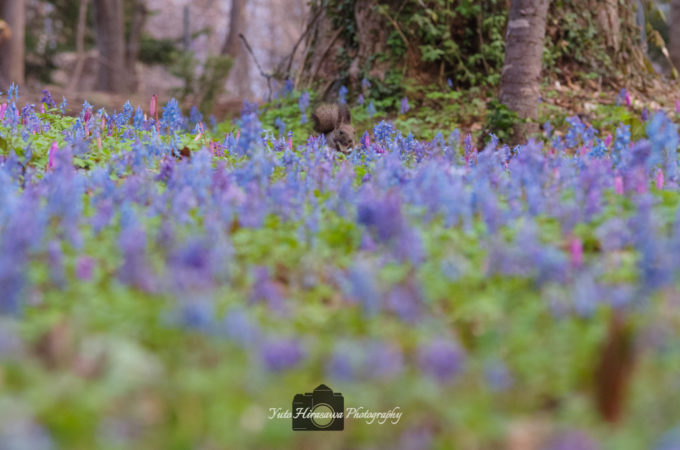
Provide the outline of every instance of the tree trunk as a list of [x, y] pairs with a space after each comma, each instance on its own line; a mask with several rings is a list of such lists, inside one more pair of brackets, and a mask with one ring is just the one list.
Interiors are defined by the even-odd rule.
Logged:
[[72, 93], [80, 81], [85, 61], [85, 39], [88, 0], [80, 0], [77, 26], [76, 33], [76, 43], [77, 61], [69, 83], [67, 87], [67, 93]]
[[670, 9], [669, 31], [670, 37], [669, 50], [671, 61], [677, 70], [680, 72], [680, 0], [671, 0], [670, 5], [671, 11]]
[[0, 45], [0, 78], [5, 87], [11, 83], [23, 84], [25, 73], [24, 65], [25, 53], [25, 36], [26, 6], [24, 0], [0, 0], [0, 13], [9, 28], [9, 39], [4, 40]]
[[245, 14], [246, 4], [245, 0], [231, 0], [231, 7], [228, 33], [221, 51], [222, 55], [227, 55], [231, 57], [233, 61], [233, 65], [229, 77], [237, 88], [241, 97], [245, 98], [250, 96], [250, 82], [248, 60], [239, 37], [239, 34], [243, 33], [246, 27], [246, 16]]
[[511, 0], [506, 40], [506, 50], [500, 88], [500, 101], [510, 109], [518, 113], [519, 117], [525, 121], [516, 125], [513, 138], [515, 142], [524, 141], [528, 135], [537, 131], [538, 102], [543, 50], [547, 15], [550, 0]]
[[124, 34], [123, 0], [93, 0], [97, 47], [99, 51], [99, 66], [97, 80], [97, 89], [109, 92], [121, 93], [127, 90], [127, 84], [126, 61], [125, 56], [126, 52]]
[[141, 40], [148, 12], [146, 6], [142, 0], [135, 0], [133, 7], [133, 14], [131, 26], [126, 49], [126, 65], [128, 73], [128, 86], [133, 93], [138, 87], [138, 80], [136, 68], [136, 64], [139, 59]]

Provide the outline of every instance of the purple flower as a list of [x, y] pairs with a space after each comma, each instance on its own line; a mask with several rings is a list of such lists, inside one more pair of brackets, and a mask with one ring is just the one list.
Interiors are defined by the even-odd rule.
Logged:
[[206, 332], [210, 331], [213, 321], [214, 313], [214, 309], [212, 304], [205, 301], [201, 301], [191, 300], [181, 305], [179, 309], [179, 319], [182, 326], [189, 328]]
[[672, 429], [665, 433], [653, 448], [655, 450], [680, 450], [680, 426]]
[[358, 379], [366, 380], [391, 378], [401, 373], [403, 369], [403, 355], [399, 347], [391, 343], [379, 340], [367, 340], [363, 341], [342, 341], [336, 344], [326, 367], [328, 375], [335, 379], [347, 381]]
[[262, 343], [260, 347], [260, 356], [264, 365], [269, 371], [278, 372], [289, 369], [299, 364], [303, 359], [305, 354], [301, 344], [298, 340], [290, 338], [269, 338]]
[[184, 120], [177, 101], [173, 97], [163, 109], [163, 113], [160, 120], [160, 124], [162, 128], [167, 128], [171, 131], [175, 131], [181, 128]]
[[88, 256], [80, 256], [76, 261], [76, 265], [75, 269], [77, 278], [84, 281], [87, 281], [91, 279], [95, 263], [94, 259]]
[[252, 302], [265, 301], [271, 309], [280, 313], [285, 312], [286, 306], [281, 287], [272, 280], [268, 268], [263, 266], [256, 266], [253, 271], [255, 280], [250, 294], [250, 299]]
[[392, 192], [383, 197], [377, 197], [370, 194], [366, 195], [362, 201], [357, 206], [357, 221], [368, 228], [369, 230], [373, 231], [379, 242], [386, 242], [398, 237], [401, 235], [405, 228], [405, 223], [401, 209], [401, 199], [397, 193]]
[[48, 108], [55, 108], [56, 104], [51, 94], [48, 89], [44, 89], [40, 92], [43, 94], [40, 101], [48, 106]]
[[364, 360], [364, 367], [368, 378], [379, 379], [394, 377], [402, 371], [403, 367], [403, 358], [401, 350], [395, 344], [379, 341], [370, 341], [363, 346]]
[[56, 155], [59, 149], [56, 141], [53, 141], [48, 151], [48, 163], [47, 168], [49, 169], [53, 169], [55, 165], [56, 157]]
[[57, 448], [48, 430], [39, 424], [32, 418], [26, 414], [23, 407], [19, 403], [13, 409], [10, 402], [9, 407], [13, 411], [11, 416], [7, 415], [3, 417], [2, 423], [0, 423], [0, 440], [3, 449], [14, 450], [14, 449], [51, 450]]
[[411, 289], [406, 287], [398, 286], [389, 293], [386, 300], [387, 309], [394, 311], [402, 320], [413, 323], [417, 322], [421, 318], [422, 314], [423, 304], [421, 298]]
[[252, 347], [259, 341], [260, 331], [256, 323], [254, 323], [242, 309], [231, 309], [226, 315], [219, 326], [219, 329], [230, 339], [238, 343], [244, 347]]
[[401, 101], [400, 108], [400, 113], [402, 114], [406, 114], [410, 109], [409, 103], [407, 97], [403, 97]]
[[369, 117], [372, 118], [377, 113], [376, 108], [373, 101], [370, 101], [369, 105], [367, 107], [366, 111]]
[[179, 291], [196, 290], [204, 289], [212, 285], [212, 273], [210, 263], [210, 245], [201, 238], [190, 238], [187, 242], [182, 245], [175, 251], [171, 255], [168, 262], [168, 273], [172, 285]]
[[433, 438], [433, 433], [426, 428], [410, 428], [402, 433], [399, 438], [399, 443], [396, 448], [399, 450], [427, 450], [432, 448]]
[[300, 112], [304, 114], [307, 110], [309, 106], [310, 99], [310, 95], [308, 91], [304, 91], [300, 96], [299, 100], [298, 101], [298, 105]]
[[596, 450], [600, 448], [598, 444], [594, 441], [584, 432], [577, 430], [570, 430], [559, 434], [549, 441], [548, 445], [546, 446], [546, 450]]
[[196, 106], [192, 106], [190, 113], [189, 119], [190, 123], [195, 124], [197, 124], [203, 121], [203, 116], [197, 108]]
[[348, 90], [346, 86], [342, 85], [339, 90], [339, 94], [338, 92], [339, 98], [339, 103], [344, 104], [347, 102], [346, 97], [348, 93]]
[[367, 314], [372, 315], [376, 314], [380, 309], [379, 299], [380, 293], [376, 281], [376, 276], [372, 267], [367, 261], [358, 261], [350, 268], [346, 277], [346, 281], [343, 286], [346, 295], [352, 299], [361, 303]]
[[336, 345], [326, 366], [326, 372], [332, 379], [342, 381], [353, 381], [358, 375], [358, 368], [362, 362], [360, 353], [356, 343], [341, 343]]
[[421, 345], [418, 350], [418, 360], [421, 370], [427, 375], [443, 383], [451, 381], [455, 376], [459, 374], [463, 367], [465, 358], [465, 354], [456, 342], [444, 338], [440, 338]]
[[59, 287], [63, 286], [65, 279], [65, 274], [63, 262], [64, 257], [62, 249], [61, 242], [53, 239], [48, 245], [48, 261], [51, 279], [54, 284]]
[[123, 261], [119, 269], [119, 279], [126, 284], [135, 287], [144, 291], [150, 292], [154, 290], [155, 280], [151, 271], [146, 251], [146, 232], [143, 228], [133, 227], [122, 229], [119, 239], [119, 246], [121, 250]]
[[506, 365], [501, 360], [489, 362], [485, 367], [484, 374], [486, 381], [493, 391], [503, 391], [511, 387], [513, 382], [512, 377]]

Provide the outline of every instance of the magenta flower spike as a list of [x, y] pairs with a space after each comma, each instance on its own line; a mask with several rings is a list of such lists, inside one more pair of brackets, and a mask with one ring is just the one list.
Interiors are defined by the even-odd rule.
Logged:
[[625, 97], [625, 102], [626, 106], [630, 107], [632, 104], [631, 98], [629, 93], [626, 90]]
[[609, 147], [611, 145], [612, 139], [612, 135], [610, 134], [608, 134], [604, 141], [606, 147]]
[[150, 117], [151, 117], [155, 118], [157, 114], [157, 95], [155, 94], [151, 96], [150, 105]]
[[624, 189], [623, 178], [620, 176], [616, 176], [614, 180], [615, 188], [616, 193], [619, 195], [623, 195], [624, 191]]
[[91, 257], [85, 256], [81, 256], [76, 261], [76, 277], [81, 280], [86, 281], [91, 279], [93, 271], [94, 265], [94, 261]]
[[155, 120], [156, 128], [157, 133], [160, 133], [160, 126], [158, 116], [159, 111], [158, 110], [158, 98], [156, 94], [153, 94], [150, 101], [150, 117], [151, 117]]
[[675, 102], [675, 111], [676, 113], [680, 113], [680, 100], [676, 99]]
[[571, 262], [573, 267], [577, 268], [581, 266], [583, 261], [583, 248], [582, 241], [576, 237], [572, 237], [570, 241], [570, 248]]
[[56, 141], [54, 141], [51, 145], [49, 150], [48, 151], [48, 164], [47, 168], [49, 169], [53, 169], [54, 167], [55, 160], [57, 151], [58, 151], [58, 145]]
[[660, 168], [657, 172], [656, 177], [656, 186], [659, 190], [663, 189], [664, 183], [664, 175], [662, 170]]

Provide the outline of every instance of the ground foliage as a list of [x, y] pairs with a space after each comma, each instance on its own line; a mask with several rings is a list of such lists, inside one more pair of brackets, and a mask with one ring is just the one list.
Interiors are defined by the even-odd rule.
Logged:
[[[449, 85], [458, 90], [476, 87], [484, 90], [493, 89], [498, 85], [504, 60], [508, 5], [505, 0], [461, 1], [437, 0], [390, 0], [373, 2], [371, 13], [382, 29], [388, 30], [379, 52], [360, 62], [359, 80], [366, 78], [371, 82], [373, 99], [395, 110], [409, 83]], [[642, 49], [645, 45], [640, 40], [640, 31], [635, 21], [636, 2], [615, 2], [613, 13], [620, 24], [615, 37], [607, 23], [603, 22], [602, 13], [605, 3], [592, 0], [561, 0], [550, 3], [543, 67], [552, 80], [595, 80], [600, 83], [617, 85], [625, 75], [628, 85], [635, 79], [642, 83], [650, 68]], [[337, 29], [342, 43], [334, 55], [336, 84], [355, 87], [350, 97], [355, 97], [361, 92], [351, 74], [351, 66], [362, 51], [361, 31], [358, 27], [357, 14], [370, 14], [356, 8], [357, 0], [324, 0], [319, 3], [330, 18], [330, 23]], [[374, 70], [377, 61], [383, 69], [378, 73]], [[322, 51], [312, 46], [312, 51]]]
[[[678, 363], [678, 277], [680, 242], [677, 148], [678, 136], [673, 113], [653, 112], [639, 117], [628, 92], [622, 92], [615, 110], [627, 123], [613, 122], [598, 129], [574, 116], [556, 130], [546, 124], [543, 139], [512, 149], [493, 138], [485, 149], [454, 128], [422, 140], [388, 122], [378, 122], [359, 138], [360, 144], [348, 158], [327, 150], [321, 138], [307, 134], [310, 96], [293, 92], [287, 84], [267, 111], [246, 103], [237, 122], [211, 125], [196, 111], [185, 117], [174, 100], [157, 113], [127, 104], [117, 113], [85, 106], [72, 118], [46, 93], [40, 104], [20, 106], [15, 88], [0, 107], [0, 442], [17, 442], [28, 448], [305, 448], [314, 445], [319, 436], [291, 432], [289, 420], [266, 421], [268, 407], [289, 407], [292, 397], [323, 382], [344, 393], [347, 403], [382, 411], [399, 405], [405, 415], [396, 426], [348, 422], [345, 432], [324, 436], [327, 447], [486, 448], [504, 446], [525, 429], [545, 438], [544, 448], [646, 448], [676, 444], [680, 410], [676, 399]], [[622, 384], [616, 399], [602, 402], [598, 385]], [[408, 121], [408, 100], [399, 120]], [[366, 105], [355, 116], [371, 116]]]

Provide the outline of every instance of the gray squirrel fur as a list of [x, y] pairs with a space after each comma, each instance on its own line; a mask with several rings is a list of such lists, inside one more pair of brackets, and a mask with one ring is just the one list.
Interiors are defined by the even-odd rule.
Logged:
[[346, 104], [321, 104], [315, 110], [311, 117], [314, 124], [314, 131], [325, 135], [327, 145], [335, 149], [340, 152], [347, 154], [351, 152], [355, 142], [355, 131], [351, 123], [351, 114], [349, 109]]

